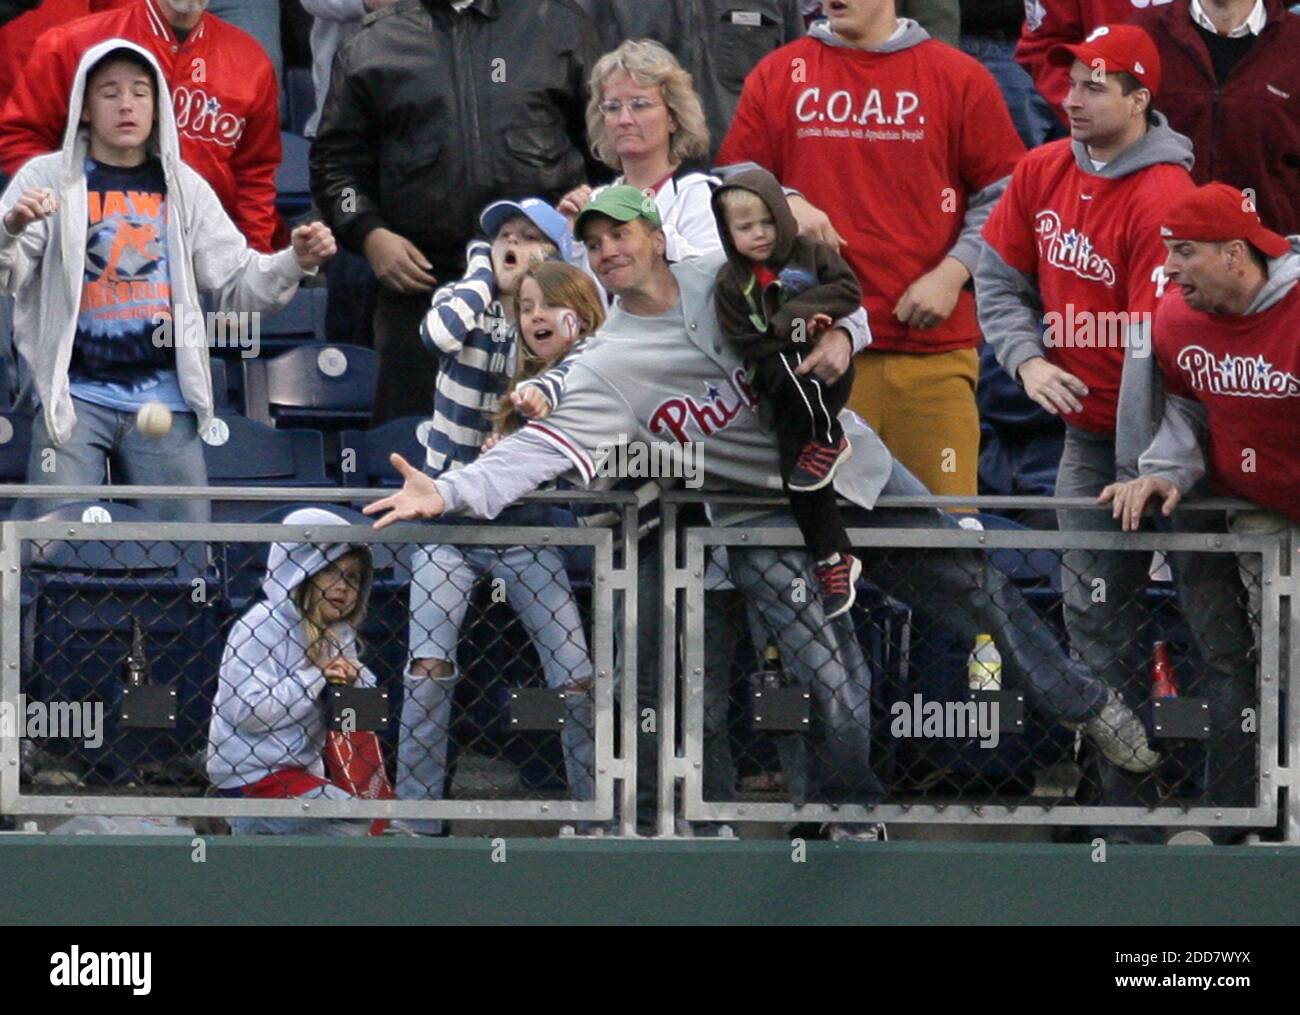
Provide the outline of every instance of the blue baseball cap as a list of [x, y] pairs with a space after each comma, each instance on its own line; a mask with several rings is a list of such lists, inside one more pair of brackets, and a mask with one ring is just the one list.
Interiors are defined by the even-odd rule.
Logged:
[[483, 210], [480, 217], [480, 224], [489, 238], [494, 238], [506, 221], [517, 216], [523, 216], [530, 220], [559, 250], [562, 257], [566, 260], [570, 259], [573, 239], [567, 220], [550, 204], [538, 198], [530, 197], [517, 201], [502, 200], [492, 203]]

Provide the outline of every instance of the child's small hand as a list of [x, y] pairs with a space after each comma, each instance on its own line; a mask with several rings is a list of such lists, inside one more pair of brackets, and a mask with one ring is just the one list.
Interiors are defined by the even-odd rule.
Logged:
[[328, 682], [350, 684], [356, 681], [361, 671], [358, 663], [343, 656], [339, 656], [326, 665], [323, 672]]
[[828, 315], [824, 313], [819, 313], [812, 316], [808, 322], [808, 327], [810, 335], [814, 340], [834, 324], [832, 318]]
[[500, 442], [504, 435], [499, 432], [494, 432], [485, 439], [481, 446], [481, 453], [485, 453], [489, 451]]
[[549, 415], [551, 408], [542, 392], [534, 385], [530, 385], [511, 393], [510, 398], [516, 410], [527, 419], [541, 419]]

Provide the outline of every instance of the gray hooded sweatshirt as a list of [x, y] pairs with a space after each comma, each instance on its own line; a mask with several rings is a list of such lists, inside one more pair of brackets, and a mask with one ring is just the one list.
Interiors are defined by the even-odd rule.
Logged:
[[149, 147], [160, 158], [167, 185], [167, 249], [175, 329], [175, 361], [181, 393], [197, 416], [200, 430], [214, 417], [211, 375], [206, 340], [182, 326], [201, 319], [200, 290], [214, 294], [218, 311], [269, 312], [287, 305], [305, 274], [290, 248], [269, 256], [253, 252], [229, 218], [209, 184], [181, 160], [178, 134], [165, 80], [152, 53], [124, 39], [111, 39], [93, 46], [83, 55], [74, 79], [62, 150], [31, 159], [18, 171], [0, 198], [0, 219], [7, 215], [26, 190], [40, 186], [53, 191], [60, 205], [52, 217], [32, 223], [20, 236], [10, 235], [0, 223], [0, 292], [15, 295], [14, 335], [16, 349], [29, 366], [47, 430], [57, 446], [67, 441], [77, 423], [67, 377], [77, 328], [86, 254], [87, 220], [86, 160], [89, 149], [89, 130], [80, 123], [88, 70], [114, 48], [130, 49], [145, 59], [153, 70], [156, 94], [165, 98], [157, 104], [157, 125]]
[[[234, 623], [227, 638], [209, 732], [207, 771], [213, 785], [222, 790], [247, 786], [280, 769], [300, 768], [323, 778], [324, 771], [322, 756], [326, 731], [325, 710], [319, 698], [327, 683], [323, 670], [309, 659], [306, 627], [291, 594], [305, 580], [354, 549], [370, 552], [364, 544], [274, 543], [269, 550], [262, 598]], [[349, 524], [344, 518], [323, 509], [296, 510], [284, 519], [286, 525], [332, 526]], [[328, 629], [347, 658], [358, 661], [356, 631], [342, 620]], [[363, 666], [355, 686], [375, 687], [375, 675]], [[360, 589], [361, 602], [367, 602], [370, 589]]]
[[[961, 233], [948, 255], [962, 263], [973, 277], [985, 245], [980, 234], [997, 201], [1010, 183], [1010, 177], [1006, 177], [978, 191], [969, 193]], [[931, 39], [931, 35], [917, 21], [900, 16], [895, 33], [881, 44], [868, 48], [872, 52], [893, 53], [912, 48]], [[808, 35], [828, 45], [843, 48], [855, 48], [832, 31], [828, 20], [820, 20], [810, 27]]]
[[[975, 275], [978, 317], [982, 331], [1002, 366], [1017, 381], [1019, 366], [1034, 356], [1047, 357], [1043, 337], [1043, 318], [1045, 309], [1042, 304], [1036, 278], [1012, 267], [993, 249], [985, 245]], [[1117, 479], [1136, 477], [1138, 455], [1154, 434], [1159, 417], [1149, 328], [1131, 329], [1127, 337], [1116, 424]], [[1158, 164], [1173, 164], [1191, 170], [1194, 160], [1192, 141], [1170, 128], [1164, 115], [1153, 111], [1154, 123], [1143, 137], [1099, 170], [1088, 154], [1087, 146], [1077, 141], [1071, 145], [1076, 164], [1083, 173], [1105, 179], [1121, 178]]]
[[[1199, 401], [1165, 393], [1158, 370], [1151, 367], [1156, 376], [1154, 385], [1161, 411], [1158, 428], [1153, 439], [1141, 454], [1138, 466], [1141, 477], [1152, 476], [1169, 479], [1184, 495], [1206, 476], [1205, 448], [1208, 440], [1207, 408]], [[1268, 280], [1246, 311], [1246, 315], [1262, 313], [1284, 298], [1300, 280], [1300, 236], [1290, 236], [1291, 251], [1268, 262]]]

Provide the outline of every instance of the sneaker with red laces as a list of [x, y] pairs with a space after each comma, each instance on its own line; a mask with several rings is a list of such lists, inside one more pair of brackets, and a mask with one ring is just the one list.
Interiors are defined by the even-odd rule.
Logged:
[[851, 456], [852, 447], [846, 436], [841, 436], [838, 442], [832, 445], [814, 441], [805, 444], [788, 480], [788, 486], [791, 491], [808, 492], [818, 490], [831, 483], [839, 466]]
[[848, 611], [852, 606], [856, 598], [855, 585], [862, 572], [861, 562], [850, 554], [840, 553], [834, 561], [818, 564], [813, 572], [821, 590], [822, 600], [826, 619], [830, 620]]

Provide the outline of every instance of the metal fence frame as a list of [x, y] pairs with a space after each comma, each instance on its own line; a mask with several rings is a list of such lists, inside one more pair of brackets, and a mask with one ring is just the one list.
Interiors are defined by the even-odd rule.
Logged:
[[[801, 547], [797, 530], [786, 528], [722, 527], [677, 529], [680, 507], [701, 501], [770, 511], [787, 506], [785, 500], [742, 496], [709, 496], [676, 490], [665, 494], [662, 543], [661, 740], [659, 754], [659, 834], [672, 836], [676, 818], [699, 822], [875, 822], [1001, 825], [1108, 825], [1273, 827], [1279, 819], [1279, 792], [1284, 798], [1285, 841], [1300, 845], [1300, 694], [1288, 694], [1284, 736], [1280, 730], [1282, 686], [1299, 687], [1300, 661], [1300, 566], [1288, 566], [1300, 551], [1300, 527], [1280, 538], [1209, 533], [1130, 533], [891, 528], [848, 529], [855, 547], [894, 548], [1187, 550], [1226, 553], [1260, 553], [1263, 562], [1260, 667], [1258, 674], [1260, 752], [1257, 806], [1251, 808], [1074, 806], [1057, 802], [841, 805], [762, 802], [711, 802], [703, 800], [704, 656], [704, 582], [708, 549], [715, 546]], [[1086, 498], [930, 497], [881, 497], [877, 508], [934, 508], [1105, 509]], [[1289, 598], [1289, 660], [1280, 660], [1282, 597]], [[1185, 511], [1217, 511], [1248, 504], [1218, 499], [1186, 504]], [[683, 711], [679, 744], [677, 711]]]
[[[635, 834], [635, 730], [636, 502], [633, 494], [537, 494], [529, 501], [543, 503], [586, 501], [618, 507], [623, 518], [622, 568], [614, 567], [614, 532], [608, 528], [402, 523], [377, 532], [370, 528], [252, 523], [120, 522], [94, 523], [7, 521], [0, 523], [0, 702], [16, 708], [20, 688], [22, 543], [27, 540], [123, 542], [242, 542], [307, 541], [429, 544], [442, 542], [470, 546], [589, 546], [593, 549], [592, 636], [596, 773], [594, 801], [463, 799], [424, 801], [238, 799], [219, 797], [24, 794], [20, 786], [20, 737], [0, 737], [0, 814], [21, 816], [70, 815], [210, 817], [279, 817], [522, 820], [572, 823], [612, 821], [618, 792], [623, 835]], [[186, 499], [353, 503], [385, 497], [393, 491], [285, 488], [39, 487], [23, 486], [4, 489], [11, 496], [88, 500]], [[615, 625], [622, 621], [619, 639], [627, 652], [616, 701]], [[614, 722], [620, 723], [620, 745], [630, 745], [633, 757], [615, 754]], [[615, 614], [614, 593], [622, 592], [621, 618]]]
[[[1178, 550], [1261, 553], [1263, 564], [1261, 643], [1259, 804], [1252, 808], [1174, 807], [1147, 808], [1079, 807], [1061, 803], [837, 805], [739, 802], [715, 803], [702, 800], [703, 577], [706, 551], [713, 545], [794, 546], [791, 529], [742, 527], [692, 528], [679, 532], [679, 508], [695, 502], [772, 509], [786, 505], [780, 499], [671, 491], [662, 498], [658, 834], [672, 838], [678, 816], [689, 821], [760, 822], [851, 821], [1001, 825], [1274, 826], [1281, 817], [1285, 841], [1300, 845], [1300, 693], [1287, 694], [1285, 714], [1280, 708], [1283, 685], [1299, 689], [1300, 661], [1300, 527], [1279, 538], [1208, 533], [1135, 534], [949, 529], [850, 529], [854, 544], [867, 547]], [[0, 737], [0, 814], [224, 817], [413, 818], [565, 822], [618, 820], [621, 835], [635, 834], [637, 700], [636, 673], [637, 555], [635, 496], [565, 492], [533, 495], [531, 503], [586, 501], [617, 506], [623, 518], [620, 567], [615, 567], [614, 537], [609, 529], [400, 523], [382, 532], [348, 526], [292, 526], [255, 523], [83, 523], [7, 521], [0, 524], [0, 702], [17, 704], [21, 670], [21, 543], [28, 539], [119, 541], [265, 541], [320, 538], [365, 543], [591, 546], [594, 554], [592, 651], [596, 678], [596, 797], [594, 801], [538, 800], [347, 801], [243, 800], [213, 797], [32, 795], [20, 792], [20, 738]], [[296, 488], [64, 487], [6, 486], [7, 497], [73, 500], [146, 500], [183, 498], [208, 500], [355, 504], [387, 496], [391, 491]], [[1096, 507], [1086, 498], [882, 498], [879, 507], [1047, 509]], [[1223, 510], [1241, 503], [1219, 500], [1187, 504], [1182, 510]], [[1283, 615], [1289, 620], [1289, 659], [1280, 659]], [[614, 723], [618, 724], [621, 751], [615, 752]], [[681, 742], [677, 732], [679, 709], [683, 714]]]

